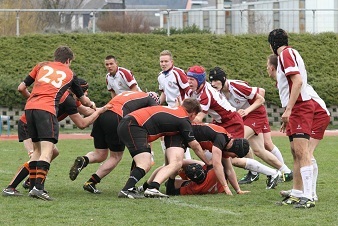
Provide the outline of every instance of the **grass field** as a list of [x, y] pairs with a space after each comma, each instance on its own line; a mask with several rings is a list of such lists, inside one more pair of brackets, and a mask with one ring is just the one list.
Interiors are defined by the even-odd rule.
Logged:
[[[52, 163], [45, 187], [55, 200], [50, 202], [35, 199], [28, 197], [28, 193], [20, 185], [18, 189], [25, 195], [20, 197], [0, 197], [0, 225], [258, 225], [338, 225], [337, 208], [338, 194], [337, 190], [338, 181], [336, 175], [338, 168], [337, 160], [338, 156], [337, 148], [338, 144], [338, 137], [326, 137], [316, 150], [316, 156], [319, 167], [318, 193], [319, 199], [315, 208], [307, 209], [296, 209], [289, 207], [275, 205], [275, 201], [280, 201], [279, 191], [291, 188], [291, 182], [281, 183], [273, 190], [265, 190], [265, 176], [261, 175], [259, 180], [249, 185], [242, 185], [242, 190], [251, 190], [249, 194], [230, 197], [223, 194], [198, 196], [178, 196], [167, 199], [144, 199], [140, 200], [118, 199], [117, 195], [127, 179], [131, 160], [127, 150], [122, 161], [112, 173], [102, 180], [98, 187], [103, 193], [99, 195], [95, 195], [82, 190], [83, 183], [97, 170], [98, 164], [93, 164], [84, 169], [75, 181], [71, 181], [68, 176], [69, 169], [76, 157], [85, 154], [93, 149], [92, 140], [62, 140], [57, 144], [61, 155]], [[15, 141], [0, 141], [0, 188], [6, 187], [19, 166], [28, 159], [22, 144]], [[287, 165], [291, 168], [292, 164], [287, 137], [274, 137], [273, 140], [283, 153]], [[161, 165], [163, 161], [162, 152], [159, 148], [159, 142], [154, 142], [155, 156], [155, 167]], [[245, 174], [244, 170], [236, 168], [238, 179]], [[160, 190], [164, 192], [164, 184]], [[141, 185], [149, 174], [139, 184]]]

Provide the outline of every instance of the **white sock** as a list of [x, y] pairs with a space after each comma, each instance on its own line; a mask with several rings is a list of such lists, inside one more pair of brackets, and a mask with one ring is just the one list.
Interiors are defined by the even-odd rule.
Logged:
[[278, 170], [285, 173], [291, 173], [291, 171], [284, 163], [283, 166]]
[[311, 161], [312, 161], [313, 171], [312, 186], [312, 192], [313, 196], [314, 196], [318, 195], [316, 193], [316, 187], [318, 175], [318, 166], [315, 158], [312, 158]]
[[184, 154], [185, 155], [185, 159], [193, 159], [191, 157], [190, 150], [191, 149], [187, 148]]
[[274, 155], [275, 155], [278, 160], [283, 164], [284, 164], [284, 160], [282, 155], [279, 149], [274, 144], [274, 147], [272, 151], [270, 152]]
[[300, 168], [301, 178], [302, 176], [303, 188], [303, 196], [309, 199], [312, 199], [312, 190], [313, 172], [313, 166], [311, 165], [309, 166], [305, 166]]
[[251, 171], [251, 172], [254, 171], [260, 173], [262, 173], [266, 175], [274, 175], [276, 174], [276, 170], [264, 165], [256, 160], [247, 158], [245, 169], [247, 169]]
[[166, 149], [164, 140], [161, 139], [160, 141], [163, 153], [165, 154], [165, 151]]
[[291, 189], [291, 194], [289, 195], [300, 198], [301, 197], [303, 196], [303, 192], [301, 190]]

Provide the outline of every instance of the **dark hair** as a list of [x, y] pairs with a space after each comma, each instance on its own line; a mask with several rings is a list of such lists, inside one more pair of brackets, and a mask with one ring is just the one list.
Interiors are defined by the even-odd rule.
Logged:
[[182, 104], [182, 107], [184, 107], [188, 113], [193, 113], [197, 114], [202, 111], [200, 104], [198, 100], [193, 98], [188, 98], [184, 99], [184, 100]]
[[109, 55], [104, 59], [107, 60], [114, 59], [116, 61], [117, 60], [115, 56], [111, 55]]
[[278, 63], [278, 59], [277, 55], [273, 54], [269, 55], [268, 58], [269, 64], [270, 64], [276, 68], [277, 68]]
[[287, 46], [288, 44], [288, 36], [286, 32], [282, 29], [278, 28], [280, 29], [275, 29], [270, 32], [268, 37], [268, 41], [270, 44], [272, 48], [274, 53], [278, 56], [277, 49], [282, 46]]
[[74, 59], [74, 55], [72, 51], [69, 47], [65, 46], [61, 46], [57, 48], [54, 53], [54, 60], [58, 62], [65, 63], [66, 63], [67, 60], [71, 60], [70, 61]]
[[214, 67], [216, 68], [211, 69], [209, 73], [209, 80], [210, 82], [214, 80], [218, 80], [221, 81], [222, 85], [222, 87], [223, 87], [227, 78], [227, 75], [222, 68], [218, 67]]

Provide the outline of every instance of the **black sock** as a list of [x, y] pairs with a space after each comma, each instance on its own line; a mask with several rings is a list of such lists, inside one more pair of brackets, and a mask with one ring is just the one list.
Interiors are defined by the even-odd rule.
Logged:
[[36, 169], [37, 161], [33, 161], [29, 162], [29, 172], [30, 186], [29, 190], [32, 190], [35, 185], [36, 177]]
[[37, 168], [36, 166], [37, 171], [36, 176], [36, 180], [35, 185], [36, 189], [40, 190], [44, 190], [45, 179], [46, 179], [50, 166], [50, 163], [49, 163], [45, 161], [38, 161], [37, 164]]
[[158, 190], [159, 190], [160, 186], [161, 185], [157, 182], [151, 182], [149, 185], [149, 189], [153, 189], [154, 188]]
[[144, 169], [137, 167], [135, 167], [132, 171], [128, 180], [126, 184], [122, 190], [126, 191], [127, 190], [130, 188], [131, 188], [135, 187], [136, 183], [145, 176], [145, 172]]
[[101, 179], [97, 174], [93, 174], [89, 180], [87, 181], [90, 182], [91, 182], [95, 184], [100, 183]]
[[22, 180], [23, 181], [29, 174], [29, 162], [28, 164], [27, 162], [23, 164], [19, 170], [16, 175], [13, 179], [8, 187], [12, 188], [16, 188]]
[[85, 161], [83, 168], [85, 168], [89, 163], [89, 158], [87, 156], [83, 156], [83, 157]]
[[146, 182], [148, 181], [144, 182], [143, 186], [144, 192], [148, 187], [149, 189], [149, 184]]

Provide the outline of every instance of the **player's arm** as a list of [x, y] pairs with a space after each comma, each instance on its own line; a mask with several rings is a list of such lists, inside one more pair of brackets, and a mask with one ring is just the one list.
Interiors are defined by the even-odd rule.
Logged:
[[225, 174], [227, 177], [229, 181], [229, 182], [233, 188], [236, 192], [238, 194], [244, 194], [249, 192], [251, 191], [243, 191], [241, 190], [237, 180], [237, 176], [234, 170], [233, 166], [231, 162], [231, 158], [223, 158], [222, 160], [224, 167]]
[[225, 178], [224, 169], [222, 163], [222, 152], [218, 147], [214, 146], [212, 148], [212, 162], [215, 173], [218, 180], [224, 188], [226, 196], [227, 195], [232, 195], [232, 193], [227, 184], [227, 182]]
[[261, 88], [259, 88], [258, 92], [264, 99], [265, 95], [265, 89]]
[[81, 104], [81, 105], [77, 107], [78, 112], [82, 115], [87, 116], [88, 116], [94, 113], [95, 111], [95, 110], [89, 107], [87, 107]]
[[164, 92], [162, 90], [160, 97], [160, 105], [163, 105], [166, 101], [166, 97]]
[[242, 117], [246, 116], [250, 113], [258, 108], [262, 105], [264, 104], [265, 100], [263, 96], [262, 96], [258, 93], [257, 93], [254, 99], [253, 105], [252, 103], [248, 108], [244, 109], [239, 109], [238, 112], [241, 116]]
[[190, 141], [188, 144], [190, 147], [201, 160], [207, 165], [211, 165], [211, 161], [206, 158], [205, 153], [205, 152], [200, 145], [196, 140], [192, 140], [194, 141]]
[[106, 108], [104, 107], [100, 108], [97, 108], [95, 112], [89, 116], [84, 118], [78, 113], [70, 115], [69, 116], [70, 118], [75, 124], [78, 128], [83, 129], [87, 127], [93, 123], [98, 117], [100, 114], [106, 111]]
[[87, 96], [84, 95], [79, 98], [78, 96], [78, 99], [83, 105], [91, 108], [95, 110], [96, 108], [96, 106], [94, 102], [90, 100]]
[[289, 118], [291, 114], [292, 109], [296, 102], [300, 94], [302, 85], [303, 83], [302, 78], [300, 74], [297, 74], [293, 75], [289, 75], [290, 78], [292, 82], [292, 86], [290, 95], [288, 103], [283, 114], [282, 115], [282, 121], [283, 123], [281, 127], [281, 131], [284, 132], [285, 132], [286, 126], [289, 121]]
[[29, 86], [34, 82], [34, 79], [30, 76], [28, 75], [23, 82], [20, 83], [18, 87], [18, 90], [21, 94], [23, 96], [26, 98], [28, 98], [30, 95], [30, 93], [27, 88]]
[[203, 118], [204, 119], [206, 115], [207, 114], [203, 112], [199, 112], [196, 117], [195, 116], [194, 122], [203, 122]]
[[130, 89], [130, 91], [136, 91], [134, 92], [139, 91], [139, 88], [137, 84], [136, 83], [134, 84], [129, 87]]
[[111, 98], [113, 98], [117, 95], [116, 94], [114, 90], [110, 90], [111, 94]]

